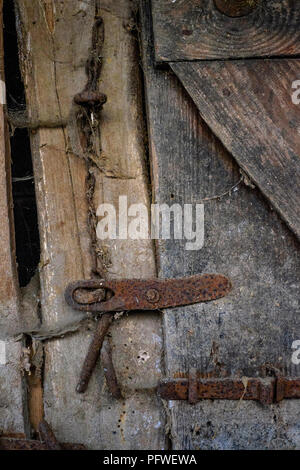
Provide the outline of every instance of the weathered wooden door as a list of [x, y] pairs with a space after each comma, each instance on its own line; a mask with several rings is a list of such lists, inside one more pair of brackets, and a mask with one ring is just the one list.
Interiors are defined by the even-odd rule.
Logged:
[[[296, 0], [252, 2], [256, 8], [243, 16], [229, 17], [216, 8], [214, 0], [100, 0], [7, 0], [3, 26], [10, 29], [12, 11], [15, 25], [4, 45], [0, 40], [1, 92], [14, 79], [6, 65], [4, 78], [4, 51], [7, 64], [10, 41], [17, 41], [25, 99], [22, 108], [10, 109], [2, 98], [0, 118], [1, 237], [0, 338], [0, 429], [4, 437], [36, 438], [39, 422], [44, 416], [61, 442], [81, 443], [92, 449], [300, 449], [300, 408], [298, 399], [284, 399], [279, 403], [265, 404], [250, 400], [202, 400], [193, 405], [184, 400], [165, 400], [156, 393], [161, 381], [185, 380], [196, 370], [196, 380], [232, 378], [243, 382], [245, 390], [252, 379], [300, 378], [298, 347], [300, 339], [299, 302], [299, 152], [299, 147], [300, 8]], [[187, 276], [204, 272], [225, 274], [234, 285], [230, 294], [216, 301], [157, 312], [137, 312], [121, 315], [112, 322], [108, 337], [122, 398], [113, 398], [105, 380], [103, 366], [99, 360], [85, 394], [77, 394], [76, 387], [85, 355], [97, 324], [94, 319], [74, 311], [65, 303], [64, 292], [69, 282], [89, 278], [163, 278]], [[204, 204], [204, 243], [200, 250], [186, 250], [186, 240], [116, 239], [99, 240], [96, 229], [100, 215], [97, 209], [103, 202], [118, 207], [121, 195], [130, 204], [142, 204], [150, 210], [150, 204]], [[40, 256], [36, 277], [20, 290], [15, 252], [11, 161], [22, 157], [13, 141], [22, 127], [30, 140], [39, 228]], [[92, 62], [97, 56], [97, 93], [106, 94], [107, 101], [99, 113], [73, 98], [88, 88]]]
[[[219, 10], [213, 0], [142, 1], [142, 38], [150, 153], [152, 164], [153, 198], [162, 203], [203, 203], [205, 210], [205, 236], [203, 249], [196, 251], [186, 251], [184, 241], [170, 241], [158, 245], [159, 275], [165, 277], [188, 275], [203, 272], [219, 272], [228, 276], [234, 285], [231, 294], [212, 303], [171, 310], [163, 314], [165, 375], [172, 382], [196, 369], [198, 378], [242, 377], [245, 384], [250, 377], [299, 377], [299, 362], [295, 354], [300, 335], [299, 310], [299, 186], [300, 180], [299, 93], [300, 62], [297, 56], [300, 50], [300, 9], [297, 1], [281, 1], [252, 2], [253, 9], [246, 16], [230, 17]], [[170, 425], [170, 438], [174, 449], [292, 449], [300, 447], [300, 408], [298, 400], [284, 400], [279, 404], [265, 406], [251, 401], [207, 400], [191, 405], [184, 401], [171, 401], [167, 407]], [[247, 2], [219, 2], [218, 6], [233, 4], [244, 6]]]

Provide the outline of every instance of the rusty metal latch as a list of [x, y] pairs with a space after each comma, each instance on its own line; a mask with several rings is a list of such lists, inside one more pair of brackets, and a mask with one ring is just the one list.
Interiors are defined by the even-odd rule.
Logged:
[[97, 362], [101, 349], [107, 383], [111, 393], [116, 399], [122, 396], [113, 366], [109, 344], [103, 349], [103, 343], [114, 316], [114, 312], [138, 310], [159, 310], [164, 308], [181, 306], [218, 299], [226, 295], [231, 289], [231, 281], [223, 275], [215, 274], [204, 274], [185, 278], [160, 280], [161, 279], [141, 280], [130, 279], [110, 281], [96, 279], [92, 280], [72, 282], [67, 288], [65, 294], [66, 302], [73, 308], [77, 310], [102, 314], [97, 324], [94, 336], [90, 345], [81, 370], [79, 381], [76, 388], [77, 393], [84, 393], [87, 389], [93, 371]]
[[188, 379], [167, 379], [161, 382], [158, 387], [158, 395], [162, 398], [168, 400], [188, 400], [190, 404], [194, 404], [199, 401], [205, 399], [232, 400], [253, 400], [268, 405], [282, 401], [283, 399], [300, 398], [300, 378], [273, 377], [259, 378], [230, 378], [196, 379], [193, 373]]
[[[166, 279], [162, 280], [158, 279], [144, 280], [129, 279], [121, 280], [98, 280], [78, 281], [70, 284], [66, 290], [65, 297], [68, 304], [73, 308], [77, 310], [96, 313], [128, 311], [137, 310], [155, 310], [198, 303], [211, 301], [225, 296], [231, 289], [231, 282], [225, 276], [217, 274], [204, 274], [194, 276], [176, 279]], [[105, 300], [102, 299], [105, 294]]]

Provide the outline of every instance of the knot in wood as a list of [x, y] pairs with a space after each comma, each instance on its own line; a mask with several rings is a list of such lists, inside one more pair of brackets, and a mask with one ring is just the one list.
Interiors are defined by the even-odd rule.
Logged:
[[245, 16], [251, 13], [259, 4], [260, 0], [215, 0], [215, 4], [218, 10], [228, 16], [233, 17], [238, 17]]

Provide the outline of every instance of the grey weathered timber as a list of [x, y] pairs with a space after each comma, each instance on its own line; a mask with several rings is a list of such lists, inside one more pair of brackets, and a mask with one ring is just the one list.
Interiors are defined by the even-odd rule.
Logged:
[[[292, 342], [299, 339], [299, 243], [258, 190], [242, 184], [221, 200], [215, 199], [205, 202], [205, 246], [199, 251], [185, 251], [185, 241], [171, 240], [158, 242], [159, 276], [167, 277], [217, 272], [227, 275], [233, 282], [233, 292], [223, 299], [210, 303], [169, 310], [164, 313], [165, 365], [167, 378], [186, 376], [191, 368], [196, 368], [202, 376], [235, 376], [244, 377], [273, 375], [279, 372], [288, 376], [300, 376], [300, 366], [292, 363]], [[201, 118], [193, 102], [172, 72], [155, 69], [149, 3], [142, 0], [142, 28], [143, 64], [146, 86], [146, 98], [154, 200], [161, 203], [197, 203], [206, 198], [222, 194], [240, 179], [239, 167]], [[171, 425], [170, 436], [175, 449], [300, 449], [300, 409], [298, 400], [286, 400], [280, 404], [267, 407], [254, 403], [219, 401], [203, 401], [196, 405], [174, 402], [168, 403]]]
[[0, 5], [0, 65], [1, 91], [0, 118], [0, 216], [1, 220], [0, 235], [0, 352], [0, 429], [1, 433], [28, 433], [28, 419], [26, 411], [26, 387], [21, 369], [22, 343], [22, 337], [17, 343], [13, 337], [16, 333], [22, 330], [22, 313], [18, 281], [16, 261], [11, 186], [11, 160], [8, 128], [4, 110], [5, 92], [3, 88], [4, 78], [3, 33], [2, 11], [3, 3], [1, 0]]
[[234, 157], [238, 163], [273, 205], [296, 235], [300, 239], [300, 141], [297, 126], [300, 115], [300, 106], [292, 102], [293, 83], [300, 74], [300, 59], [273, 60], [231, 61], [208, 63], [173, 63], [172, 67], [196, 104], [204, 120]]
[[[298, 0], [260, 0], [255, 8], [247, 14], [240, 17], [231, 17], [219, 11], [215, 5], [215, 0], [152, 0], [155, 57], [158, 62], [177, 62], [195, 60], [226, 59], [264, 57], [297, 56], [300, 51], [300, 8]], [[254, 0], [251, 0], [247, 3], [254, 4]], [[218, 3], [225, 2], [228, 0], [220, 0]]]
[[[64, 289], [70, 281], [90, 278], [95, 275], [95, 257], [99, 258], [103, 266], [111, 264], [110, 272], [102, 274], [118, 277], [130, 276], [151, 277], [156, 273], [152, 243], [148, 241], [134, 244], [136, 251], [131, 251], [132, 245], [126, 242], [96, 243], [92, 248], [93, 228], [88, 223], [88, 212], [96, 209], [101, 202], [117, 203], [119, 194], [135, 197], [135, 201], [148, 203], [147, 180], [139, 99], [141, 94], [137, 62], [137, 43], [126, 24], [130, 22], [132, 5], [129, 1], [102, 1], [99, 8], [99, 2], [64, 1], [60, 2], [18, 0], [20, 36], [23, 72], [25, 80], [29, 115], [40, 126], [30, 134], [33, 154], [42, 251], [40, 269], [42, 294], [41, 298], [44, 336], [60, 327], [69, 330], [83, 317], [68, 307], [64, 299]], [[86, 393], [80, 396], [75, 390], [82, 364], [93, 334], [94, 324], [85, 322], [79, 332], [45, 342], [45, 355], [43, 393], [45, 416], [60, 442], [80, 442], [92, 449], [152, 449], [165, 447], [162, 406], [153, 390], [161, 376], [161, 335], [160, 316], [151, 314], [141, 317], [137, 314], [129, 317], [125, 316], [116, 321], [111, 330], [111, 338], [114, 366], [125, 400], [114, 400], [108, 391], [102, 367], [99, 360]], [[79, 110], [73, 104], [74, 95], [82, 91], [87, 81], [85, 66], [89, 53], [97, 3], [97, 14], [103, 17], [105, 30], [103, 74], [99, 84], [100, 91], [108, 94], [108, 102], [100, 117], [102, 153], [98, 142], [96, 163], [87, 167], [80, 142], [76, 119]], [[91, 173], [95, 179], [95, 187], [88, 186]]]

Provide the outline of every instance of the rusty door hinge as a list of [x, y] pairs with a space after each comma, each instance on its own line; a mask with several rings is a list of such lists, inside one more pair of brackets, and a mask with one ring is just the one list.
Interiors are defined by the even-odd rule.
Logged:
[[195, 379], [195, 375], [191, 375], [188, 379], [167, 379], [161, 382], [158, 387], [158, 394], [161, 398], [169, 400], [187, 400], [192, 404], [204, 399], [233, 400], [251, 400], [258, 401], [263, 404], [267, 404], [278, 403], [284, 399], [295, 398], [300, 398], [300, 378], [288, 378], [284, 377], [272, 378], [268, 377], [264, 378], [231, 378]]
[[[225, 296], [231, 289], [231, 283], [229, 279], [222, 275], [216, 274], [205, 274], [176, 279], [162, 279], [139, 280], [135, 279], [113, 280], [108, 281], [104, 280], [98, 280], [78, 281], [70, 284], [66, 290], [65, 297], [68, 304], [73, 308], [77, 310], [97, 313], [139, 310], [154, 310], [193, 304], [200, 302], [208, 302]], [[104, 292], [107, 295], [106, 300], [102, 300]]]

